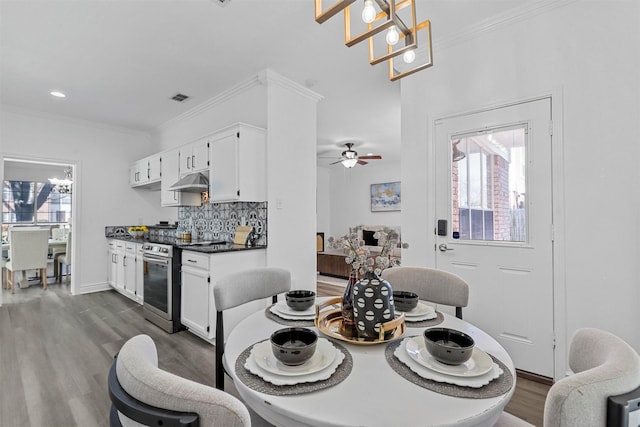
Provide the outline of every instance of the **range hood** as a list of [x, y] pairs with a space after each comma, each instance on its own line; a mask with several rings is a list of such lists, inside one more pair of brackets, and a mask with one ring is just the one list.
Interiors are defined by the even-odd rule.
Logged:
[[208, 177], [201, 173], [195, 173], [186, 176], [182, 178], [177, 182], [170, 187], [170, 190], [186, 192], [194, 192], [199, 193], [204, 192], [209, 190], [209, 182]]

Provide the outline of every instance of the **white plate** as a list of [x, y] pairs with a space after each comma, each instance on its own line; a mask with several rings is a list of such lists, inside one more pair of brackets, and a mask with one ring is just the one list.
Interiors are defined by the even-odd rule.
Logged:
[[490, 371], [482, 375], [474, 377], [459, 377], [443, 374], [429, 369], [418, 363], [410, 357], [406, 350], [406, 344], [412, 338], [405, 338], [394, 352], [394, 355], [412, 371], [422, 378], [429, 379], [434, 381], [448, 383], [465, 387], [478, 388], [483, 386], [502, 375], [504, 372], [498, 365], [494, 363]]
[[257, 365], [252, 353], [250, 354], [245, 363], [244, 367], [251, 372], [251, 373], [260, 377], [264, 380], [278, 386], [287, 385], [293, 385], [303, 383], [310, 383], [325, 380], [331, 377], [338, 367], [343, 361], [345, 357], [343, 352], [335, 348], [335, 356], [333, 362], [326, 368], [316, 372], [309, 374], [297, 376], [287, 376], [275, 374], [264, 370]]
[[438, 316], [434, 309], [433, 311], [421, 316], [411, 316], [407, 317], [405, 312], [405, 321], [410, 323], [411, 322], [420, 322], [422, 321], [436, 319]]
[[315, 311], [312, 315], [300, 316], [295, 316], [282, 313], [275, 308], [275, 305], [272, 305], [269, 309], [270, 312], [275, 315], [283, 319], [297, 321], [310, 320], [314, 320], [315, 318]]
[[303, 364], [296, 366], [287, 366], [277, 360], [273, 354], [271, 346], [271, 342], [267, 340], [254, 345], [252, 353], [256, 363], [259, 367], [266, 371], [283, 376], [298, 376], [311, 374], [321, 370], [327, 367], [332, 363], [336, 356], [336, 349], [327, 339], [319, 338], [314, 355]]
[[290, 308], [286, 303], [286, 301], [279, 301], [273, 306], [277, 312], [290, 316], [299, 317], [308, 317], [310, 316], [315, 317], [315, 304], [308, 309], [303, 311], [297, 311]]
[[465, 363], [458, 365], [446, 365], [436, 360], [428, 351], [425, 344], [423, 336], [416, 336], [410, 338], [406, 343], [406, 351], [412, 359], [424, 366], [434, 371], [444, 374], [461, 377], [473, 377], [485, 374], [491, 370], [494, 362], [488, 354], [479, 348], [474, 347], [471, 358]]
[[407, 312], [404, 312], [407, 319], [415, 317], [422, 317], [429, 314], [435, 314], [435, 309], [431, 306], [426, 304], [421, 301], [419, 301], [417, 306], [413, 309]]

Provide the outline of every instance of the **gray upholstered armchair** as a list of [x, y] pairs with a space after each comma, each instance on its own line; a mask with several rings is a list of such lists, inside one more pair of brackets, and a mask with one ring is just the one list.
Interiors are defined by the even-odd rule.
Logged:
[[248, 410], [241, 401], [225, 392], [175, 375], [158, 368], [158, 360], [155, 344], [148, 335], [138, 335], [127, 341], [119, 353], [109, 375], [109, 393], [113, 404], [110, 421], [112, 426], [168, 425], [190, 425], [236, 427], [250, 427], [251, 422]]
[[[544, 413], [544, 427], [595, 426], [607, 426], [607, 406], [608, 398], [630, 392], [640, 386], [640, 357], [634, 349], [620, 338], [608, 332], [592, 328], [577, 329], [571, 343], [569, 354], [569, 365], [574, 374], [558, 381], [550, 389], [545, 402]], [[531, 426], [532, 425], [504, 412], [495, 427]]]

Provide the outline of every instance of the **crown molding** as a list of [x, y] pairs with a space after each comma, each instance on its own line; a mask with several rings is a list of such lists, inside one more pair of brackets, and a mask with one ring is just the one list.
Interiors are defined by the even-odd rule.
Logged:
[[7, 112], [50, 120], [81, 126], [88, 127], [96, 129], [109, 131], [150, 138], [150, 132], [103, 123], [56, 114], [26, 108], [8, 104], [0, 104], [0, 112]]
[[509, 26], [521, 21], [547, 12], [551, 10], [569, 5], [579, 0], [537, 0], [539, 1], [528, 2], [523, 5], [505, 12], [486, 19], [475, 24], [466, 27], [458, 32], [446, 37], [433, 42], [433, 46], [434, 50], [443, 50], [468, 41], [495, 30]]
[[172, 118], [158, 126], [154, 130], [154, 132], [165, 130], [175, 124], [196, 116], [209, 109], [225, 102], [232, 98], [253, 88], [261, 84], [257, 75], [249, 78], [244, 81], [237, 84], [228, 89], [179, 115]]
[[274, 84], [299, 95], [317, 102], [321, 101], [325, 97], [317, 93], [269, 69], [267, 69], [259, 73], [257, 77], [261, 84], [267, 86]]

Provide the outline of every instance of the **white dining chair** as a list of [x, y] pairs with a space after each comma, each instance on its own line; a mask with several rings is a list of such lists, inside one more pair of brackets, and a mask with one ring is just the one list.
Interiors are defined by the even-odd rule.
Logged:
[[383, 270], [381, 277], [389, 282], [394, 290], [410, 291], [416, 293], [420, 299], [434, 303], [439, 304], [454, 306], [455, 308], [456, 317], [462, 319], [462, 308], [468, 306], [469, 291], [469, 287], [466, 281], [460, 277], [454, 274], [443, 270], [421, 267], [394, 267]]
[[247, 270], [225, 276], [219, 279], [214, 286], [213, 290], [215, 307], [217, 312], [215, 345], [216, 351], [216, 387], [224, 391], [224, 375], [225, 371], [223, 363], [224, 345], [224, 337], [223, 312], [249, 302], [266, 298], [272, 297], [272, 302], [277, 303], [277, 295], [291, 290], [291, 273], [285, 269], [270, 267], [262, 267]]
[[[607, 419], [607, 404], [609, 397], [624, 394], [632, 391], [640, 386], [640, 357], [636, 351], [622, 339], [609, 332], [593, 328], [584, 328], [576, 331], [569, 348], [569, 366], [574, 374], [558, 381], [550, 388], [545, 401], [543, 426], [548, 427], [591, 426], [609, 426]], [[496, 424], [495, 427], [532, 427], [529, 423], [515, 416], [504, 412]]]
[[70, 269], [72, 254], [72, 233], [70, 230], [67, 235], [66, 247], [64, 253], [58, 255], [54, 261], [57, 262], [57, 271], [56, 282], [61, 284], [63, 270], [63, 266], [67, 267], [66, 268], [66, 283], [69, 284], [70, 280]]
[[49, 245], [48, 247], [49, 230], [36, 227], [11, 227], [9, 230], [9, 257], [5, 265], [7, 272], [7, 284], [13, 294], [15, 291], [15, 272], [22, 272], [23, 278], [25, 271], [37, 269], [40, 273], [40, 278], [44, 289], [47, 289], [47, 264]]
[[155, 344], [148, 335], [137, 335], [125, 342], [112, 365], [108, 375], [108, 389], [112, 405], [109, 418], [111, 426], [139, 426], [144, 425], [189, 426], [193, 425], [210, 426], [251, 427], [250, 413], [245, 405], [236, 397], [217, 389], [173, 374], [158, 367], [158, 356]]

